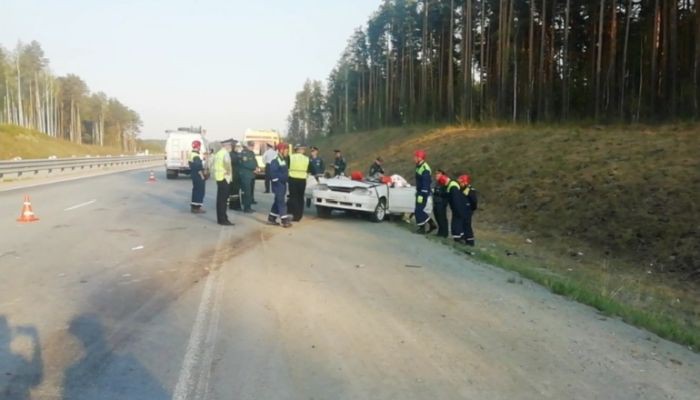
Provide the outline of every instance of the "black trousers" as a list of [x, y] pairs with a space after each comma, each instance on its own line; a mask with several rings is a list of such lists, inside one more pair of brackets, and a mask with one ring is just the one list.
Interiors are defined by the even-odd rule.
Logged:
[[441, 237], [448, 237], [449, 231], [448, 227], [447, 208], [448, 204], [443, 201], [436, 200], [434, 203], [434, 208], [433, 212], [438, 226], [438, 230], [437, 235]]
[[254, 202], [255, 202], [255, 184], [256, 180], [255, 175], [254, 173], [253, 176], [251, 179], [250, 185], [251, 201]]
[[217, 220], [218, 223], [223, 223], [228, 221], [227, 212], [227, 203], [229, 195], [229, 183], [225, 180], [217, 181], [217, 196], [216, 200]]
[[264, 181], [265, 193], [269, 193], [270, 191], [271, 176], [270, 175], [270, 164], [266, 164], [265, 169], [265, 179]]
[[303, 218], [304, 204], [304, 195], [306, 187], [306, 179], [289, 178], [289, 198], [287, 204], [289, 214], [291, 214], [294, 221], [299, 221]]

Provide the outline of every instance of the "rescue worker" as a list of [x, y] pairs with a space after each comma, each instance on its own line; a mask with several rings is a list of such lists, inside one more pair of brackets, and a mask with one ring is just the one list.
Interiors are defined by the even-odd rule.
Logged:
[[239, 179], [244, 213], [253, 213], [254, 211], [251, 206], [253, 200], [252, 195], [252, 191], [254, 188], [255, 171], [257, 168], [257, 163], [254, 152], [250, 149], [255, 143], [249, 142], [243, 148], [239, 156], [239, 162], [237, 171]]
[[378, 179], [382, 177], [385, 173], [384, 169], [383, 168], [383, 160], [381, 157], [377, 157], [370, 167], [368, 177], [371, 179]]
[[415, 180], [416, 184], [416, 197], [414, 214], [417, 226], [416, 233], [425, 234], [432, 232], [437, 227], [425, 210], [430, 194], [431, 188], [431, 177], [432, 173], [430, 167], [426, 161], [426, 153], [422, 150], [417, 150], [414, 154], [414, 159], [416, 166]]
[[242, 210], [241, 206], [240, 185], [240, 180], [238, 172], [240, 165], [240, 154], [242, 150], [242, 147], [240, 143], [234, 140], [233, 143], [233, 149], [230, 154], [232, 173], [232, 179], [230, 185], [228, 206], [230, 210], [240, 211]]
[[319, 149], [315, 146], [311, 146], [310, 169], [310, 174], [315, 177], [318, 183], [319, 178], [324, 176], [325, 170], [325, 165], [323, 161], [319, 156]]
[[295, 147], [295, 154], [290, 155], [289, 166], [289, 197], [287, 205], [288, 210], [292, 217], [293, 221], [297, 222], [302, 219], [304, 210], [304, 197], [308, 175], [311, 169], [310, 159], [304, 154], [306, 147], [298, 143]]
[[191, 212], [195, 214], [202, 214], [206, 211], [202, 209], [206, 185], [206, 169], [201, 155], [200, 154], [202, 142], [198, 140], [192, 141], [192, 150], [189, 156], [189, 165], [191, 173], [192, 185], [193, 185], [191, 199]]
[[282, 227], [287, 228], [293, 226], [289, 221], [290, 217], [287, 213], [287, 207], [285, 202], [285, 198], [287, 193], [287, 185], [289, 173], [288, 166], [285, 160], [289, 152], [287, 144], [281, 143], [277, 145], [277, 156], [270, 164], [271, 189], [274, 195], [273, 204], [268, 219], [269, 225], [281, 225], [277, 220], [280, 219]]
[[267, 149], [262, 157], [265, 168], [265, 193], [270, 193], [270, 165], [273, 160], [277, 157], [277, 153], [272, 144], [266, 143]]
[[447, 238], [449, 233], [447, 214], [447, 209], [449, 202], [449, 197], [446, 190], [446, 186], [440, 184], [443, 176], [446, 176], [445, 172], [441, 170], [437, 170], [435, 177], [437, 183], [434, 188], [433, 193], [433, 211], [438, 228], [437, 236]]
[[343, 176], [345, 176], [346, 164], [346, 162], [342, 155], [341, 150], [337, 149], [333, 152], [335, 152], [334, 171], [334, 177]]
[[233, 173], [230, 155], [234, 142], [232, 138], [221, 142], [222, 147], [215, 153], [214, 160], [214, 175], [217, 185], [217, 197], [216, 201], [217, 217], [217, 224], [225, 226], [235, 225], [229, 221], [226, 211], [226, 207], [229, 195], [230, 185], [232, 181]]
[[474, 233], [472, 227], [472, 219], [473, 213], [477, 210], [478, 206], [477, 190], [471, 186], [471, 179], [469, 175], [461, 175], [458, 180], [465, 202], [465, 213], [463, 220], [464, 244], [474, 247], [475, 243]]
[[447, 175], [443, 174], [439, 178], [438, 184], [444, 188], [447, 195], [449, 205], [452, 212], [451, 231], [452, 237], [455, 242], [462, 242], [464, 239], [464, 234], [463, 230], [464, 226], [464, 218], [467, 211], [466, 203], [459, 183], [451, 179]]

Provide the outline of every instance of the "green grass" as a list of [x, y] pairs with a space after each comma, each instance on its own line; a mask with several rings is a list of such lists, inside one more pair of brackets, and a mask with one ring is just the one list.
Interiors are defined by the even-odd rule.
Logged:
[[478, 246], [475, 257], [485, 262], [511, 270], [558, 293], [596, 308], [603, 314], [615, 316], [671, 340], [690, 346], [697, 351], [700, 347], [700, 265], [700, 207], [696, 204], [700, 189], [700, 124], [687, 124], [656, 126], [591, 126], [494, 126], [394, 128], [328, 137], [316, 142], [328, 164], [332, 164], [332, 149], [343, 149], [350, 169], [365, 171], [377, 155], [384, 157], [386, 172], [399, 174], [413, 180], [412, 152], [418, 148], [427, 149], [431, 167], [444, 169], [453, 175], [469, 171], [480, 193], [480, 209], [474, 218]]
[[68, 141], [52, 138], [40, 132], [12, 125], [0, 125], [0, 160], [8, 160], [18, 157], [25, 159], [37, 159], [46, 158], [50, 156], [65, 157], [92, 155], [117, 155], [125, 153], [118, 148], [76, 144]]

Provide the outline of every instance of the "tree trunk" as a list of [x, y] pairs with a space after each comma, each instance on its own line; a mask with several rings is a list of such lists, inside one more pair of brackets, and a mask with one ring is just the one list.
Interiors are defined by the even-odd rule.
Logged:
[[653, 26], [652, 45], [651, 64], [650, 81], [651, 79], [650, 92], [650, 112], [654, 115], [656, 111], [655, 108], [658, 91], [658, 54], [660, 43], [661, 15], [659, 0], [655, 0]]
[[562, 119], [566, 120], [568, 117], [569, 109], [570, 77], [569, 54], [569, 41], [570, 19], [570, 0], [566, 0], [564, 30], [564, 41], [562, 55], [563, 85], [562, 83]]
[[627, 76], [627, 65], [628, 47], [633, 1], [629, 0], [626, 9], [626, 22], [623, 49], [623, 56], [620, 77], [621, 81], [620, 85], [619, 104], [619, 117], [622, 121], [625, 117], [624, 107], [625, 99], [626, 86]]
[[600, 118], [600, 108], [601, 86], [602, 55], [603, 45], [604, 17], [605, 0], [600, 0], [598, 29], [597, 52], [596, 62], [595, 83], [595, 97], [594, 101], [595, 115], [595, 119], [597, 122]]
[[539, 72], [538, 85], [538, 111], [537, 109], [538, 120], [543, 118], [545, 104], [544, 103], [545, 99], [544, 96], [545, 74], [546, 33], [547, 25], [547, 15], [546, 0], [542, 0], [542, 22], [540, 44]]
[[462, 122], [464, 123], [467, 119], [472, 120], [472, 40], [472, 0], [465, 0], [464, 11], [465, 22], [464, 20], [463, 44], [462, 55], [463, 53], [462, 64], [463, 73], [462, 102]]
[[448, 77], [447, 78], [447, 115], [448, 121], [453, 122], [454, 118], [454, 57], [453, 53], [454, 49], [454, 0], [450, 0], [450, 13], [449, 32], [447, 58]]
[[617, 44], [617, 5], [616, 7], [617, 0], [612, 0], [612, 7], [610, 27], [610, 49], [608, 63], [608, 68], [606, 80], [605, 101], [605, 110], [607, 111], [612, 103], [614, 102], [613, 96], [616, 91], [612, 89], [615, 81], [616, 81], [615, 76]]
[[528, 113], [527, 117], [529, 122], [532, 122], [533, 118], [533, 107], [535, 103], [535, 90], [534, 92], [535, 84], [534, 57], [534, 49], [535, 45], [534, 40], [534, 18], [536, 1], [532, 0], [530, 2], [530, 16], [529, 27], [528, 50]]
[[695, 51], [694, 74], [694, 94], [695, 114], [696, 118], [700, 118], [700, 0], [695, 0], [695, 26], [696, 30], [695, 35]]
[[21, 54], [19, 50], [16, 56], [16, 61], [17, 83], [17, 101], [18, 125], [25, 126], [24, 116], [23, 112], [22, 93], [21, 77], [20, 60], [20, 56]]
[[675, 118], [677, 114], [677, 108], [678, 104], [677, 97], [677, 91], [678, 81], [677, 77], [679, 73], [678, 66], [678, 5], [677, 0], [668, 0], [668, 30], [665, 34], [668, 38], [667, 42], [669, 45], [668, 54], [668, 73], [666, 76], [668, 83], [668, 87], [667, 91], [668, 95], [666, 100], [669, 105], [670, 118]]

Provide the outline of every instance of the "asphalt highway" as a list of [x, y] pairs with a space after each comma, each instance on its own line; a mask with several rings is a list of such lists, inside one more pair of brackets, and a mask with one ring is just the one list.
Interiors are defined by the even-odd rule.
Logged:
[[[147, 183], [148, 170], [139, 170], [0, 192], [0, 399], [91, 399], [543, 399], [697, 399], [700, 392], [700, 355], [556, 295], [532, 283], [511, 284], [512, 274], [477, 262], [389, 223], [377, 224], [342, 214], [330, 220], [317, 219], [313, 210], [290, 230], [264, 225], [272, 196], [257, 192], [258, 214], [229, 213], [235, 227], [218, 227], [214, 212], [215, 185], [208, 181], [205, 215], [189, 213], [189, 180], [167, 181], [161, 171], [156, 183]], [[16, 223], [26, 190], [40, 221], [29, 224]]]

